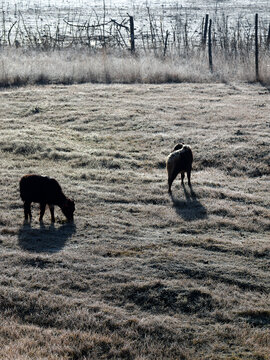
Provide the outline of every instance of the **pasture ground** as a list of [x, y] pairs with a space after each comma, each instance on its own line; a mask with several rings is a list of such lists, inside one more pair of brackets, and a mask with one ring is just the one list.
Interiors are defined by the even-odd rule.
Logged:
[[[0, 209], [0, 359], [105, 359], [266, 360], [270, 358], [269, 238], [270, 233], [269, 164], [270, 106], [268, 90], [257, 84], [183, 84], [173, 85], [84, 85], [13, 88], [1, 90], [0, 187], [1, 196]], [[38, 221], [38, 206], [33, 205], [33, 223], [24, 225], [22, 204], [18, 190], [19, 179], [25, 173], [37, 173], [54, 177], [60, 182], [65, 193], [76, 200], [75, 223], [66, 225], [60, 209], [56, 209], [57, 222], [52, 226], [47, 209], [42, 225]], [[193, 190], [181, 186], [179, 178], [173, 183], [171, 198], [167, 192], [166, 157], [175, 144], [180, 141], [190, 144], [194, 150]]]

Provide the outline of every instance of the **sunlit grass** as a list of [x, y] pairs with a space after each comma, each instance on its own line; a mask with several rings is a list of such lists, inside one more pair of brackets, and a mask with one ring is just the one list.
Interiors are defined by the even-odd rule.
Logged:
[[[0, 340], [0, 358], [21, 359], [158, 359], [234, 359], [267, 360], [269, 356], [269, 246], [270, 224], [269, 193], [269, 92], [260, 84], [233, 83], [155, 84], [98, 84], [31, 86], [1, 90], [0, 187], [1, 194], [0, 211]], [[60, 209], [56, 207], [56, 223], [51, 225], [49, 210], [45, 213], [43, 225], [38, 222], [38, 205], [33, 206], [33, 222], [24, 225], [23, 205], [19, 197], [18, 185], [20, 177], [27, 173], [37, 173], [57, 178], [67, 196], [74, 198], [76, 205], [75, 224], [66, 224]], [[194, 152], [194, 167], [191, 177], [193, 193], [176, 178], [172, 188], [172, 198], [168, 195], [165, 161], [168, 154], [177, 142], [189, 143]]]

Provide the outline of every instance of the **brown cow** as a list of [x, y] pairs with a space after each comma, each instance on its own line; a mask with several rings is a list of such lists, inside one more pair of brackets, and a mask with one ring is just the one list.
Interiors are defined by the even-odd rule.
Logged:
[[55, 223], [54, 210], [54, 205], [58, 205], [61, 209], [63, 213], [69, 221], [73, 221], [73, 214], [75, 210], [75, 205], [73, 200], [71, 200], [65, 196], [59, 184], [56, 180], [51, 178], [38, 175], [26, 175], [21, 178], [20, 183], [20, 196], [24, 203], [24, 208], [25, 220], [32, 219], [31, 210], [31, 203], [35, 202], [40, 204], [40, 214], [39, 221], [42, 221], [43, 216], [45, 212], [46, 206], [48, 204], [50, 209], [51, 215], [51, 221]]
[[193, 156], [191, 148], [187, 145], [177, 144], [175, 147], [173, 152], [169, 154], [166, 162], [166, 166], [168, 175], [168, 192], [171, 193], [171, 187], [173, 182], [178, 174], [181, 173], [181, 181], [183, 185], [185, 174], [187, 171], [188, 184], [191, 188], [191, 183], [190, 179], [191, 175]]

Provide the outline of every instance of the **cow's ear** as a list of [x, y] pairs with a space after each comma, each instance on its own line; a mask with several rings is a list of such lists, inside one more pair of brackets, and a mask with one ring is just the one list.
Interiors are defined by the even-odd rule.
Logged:
[[176, 144], [173, 150], [174, 151], [182, 149], [184, 145], [181, 143], [177, 143], [179, 144]]

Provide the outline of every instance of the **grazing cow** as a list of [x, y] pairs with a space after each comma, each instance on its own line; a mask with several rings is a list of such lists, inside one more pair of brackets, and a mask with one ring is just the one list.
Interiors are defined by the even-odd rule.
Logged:
[[40, 204], [40, 214], [39, 221], [42, 221], [43, 216], [45, 212], [46, 205], [49, 205], [51, 216], [51, 221], [55, 223], [54, 210], [54, 205], [58, 205], [61, 209], [63, 213], [66, 217], [68, 221], [73, 221], [73, 214], [75, 210], [75, 206], [74, 201], [67, 198], [64, 194], [58, 182], [54, 179], [47, 177], [36, 175], [26, 175], [21, 178], [20, 183], [20, 196], [24, 203], [24, 208], [25, 220], [32, 219], [31, 210], [31, 203], [35, 202]]
[[177, 144], [174, 149], [172, 153], [170, 153], [167, 159], [166, 164], [167, 171], [168, 175], [168, 192], [171, 193], [171, 187], [174, 180], [179, 173], [181, 173], [181, 181], [183, 185], [185, 174], [187, 171], [188, 184], [191, 188], [191, 183], [190, 179], [191, 175], [193, 156], [191, 148], [187, 145]]

